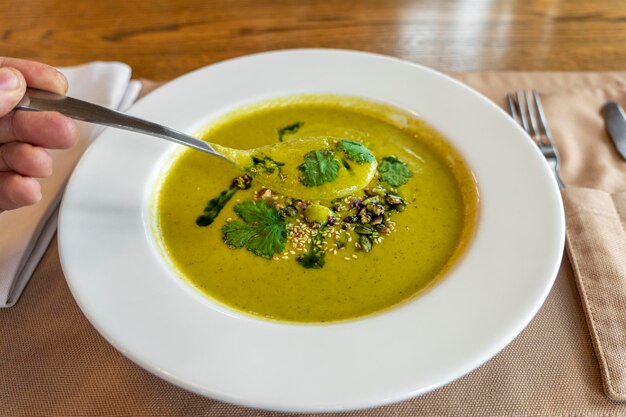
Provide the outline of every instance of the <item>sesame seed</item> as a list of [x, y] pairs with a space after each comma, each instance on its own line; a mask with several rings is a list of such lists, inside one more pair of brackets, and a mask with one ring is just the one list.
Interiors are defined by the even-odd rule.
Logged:
[[352, 259], [352, 258], [346, 256], [347, 257], [343, 257], [345, 258], [343, 259], [348, 261]]
[[352, 258], [356, 259], [359, 257], [355, 254], [350, 255], [352, 256]]

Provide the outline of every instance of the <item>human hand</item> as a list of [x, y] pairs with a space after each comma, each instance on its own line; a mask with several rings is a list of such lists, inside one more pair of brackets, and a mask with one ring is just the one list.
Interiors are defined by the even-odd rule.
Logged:
[[52, 175], [52, 159], [46, 149], [62, 149], [72, 147], [77, 142], [78, 130], [74, 121], [56, 112], [30, 112], [13, 110], [23, 96], [27, 86], [62, 94], [66, 93], [68, 85], [64, 76], [52, 67], [41, 63], [12, 58], [0, 58], [0, 212], [36, 203], [42, 198], [40, 185], [36, 178], [43, 178]]

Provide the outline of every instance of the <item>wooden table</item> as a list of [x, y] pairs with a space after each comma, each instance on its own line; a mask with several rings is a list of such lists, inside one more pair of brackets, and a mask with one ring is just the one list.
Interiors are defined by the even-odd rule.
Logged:
[[305, 47], [347, 48], [388, 54], [446, 71], [509, 70], [618, 70], [626, 68], [626, 0], [421, 0], [304, 1], [298, 0], [196, 0], [162, 1], [110, 0], [105, 2], [50, 0], [0, 0], [0, 54], [44, 61], [58, 66], [72, 65], [94, 60], [120, 60], [132, 66], [135, 76], [163, 80], [170, 79], [201, 66], [232, 57], [268, 50]]

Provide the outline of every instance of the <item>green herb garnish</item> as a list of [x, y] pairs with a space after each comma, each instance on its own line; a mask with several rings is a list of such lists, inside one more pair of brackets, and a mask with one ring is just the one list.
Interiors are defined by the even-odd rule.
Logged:
[[234, 210], [244, 223], [237, 221], [229, 221], [222, 228], [223, 239], [230, 247], [239, 248], [246, 246], [248, 250], [259, 256], [269, 259], [275, 254], [283, 252], [287, 238], [287, 226], [286, 222], [277, 209], [265, 201], [246, 201], [235, 205]]
[[306, 254], [302, 254], [297, 257], [296, 260], [301, 266], [307, 269], [320, 269], [324, 267], [325, 263], [325, 253], [322, 249], [323, 236], [321, 231], [318, 231], [312, 240], [309, 249]]
[[408, 168], [407, 164], [401, 161], [396, 156], [389, 156], [384, 158], [383, 158], [378, 166], [378, 171], [380, 174], [380, 181], [385, 182], [394, 187], [397, 187], [407, 183], [409, 179], [414, 173]]
[[267, 174], [272, 174], [278, 170], [279, 174], [281, 169], [285, 164], [274, 160], [268, 156], [264, 155], [253, 155], [251, 158], [253, 163], [252, 167], [248, 168], [247, 170], [251, 175], [260, 174], [269, 175]]
[[295, 122], [295, 123], [283, 127], [278, 129], [277, 131], [278, 135], [278, 141], [282, 143], [284, 135], [296, 133], [303, 125], [305, 123], [301, 122]]
[[341, 140], [337, 145], [337, 149], [343, 151], [349, 159], [358, 163], [371, 163], [375, 162], [375, 157], [368, 148], [361, 143], [349, 140]]
[[336, 179], [338, 175], [339, 167], [339, 163], [334, 157], [334, 152], [332, 151], [323, 149], [309, 152], [304, 156], [305, 162], [297, 168], [303, 173], [300, 178], [302, 183], [308, 187], [318, 186]]
[[241, 189], [247, 189], [250, 187], [252, 179], [247, 175], [243, 175], [234, 179], [228, 189], [221, 191], [219, 195], [209, 201], [203, 211], [203, 214], [196, 218], [196, 224], [201, 227], [206, 227], [213, 223], [221, 211], [236, 192]]

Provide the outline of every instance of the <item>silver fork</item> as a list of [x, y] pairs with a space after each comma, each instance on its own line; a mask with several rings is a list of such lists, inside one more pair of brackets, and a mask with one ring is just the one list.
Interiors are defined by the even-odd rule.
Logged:
[[519, 91], [507, 94], [509, 111], [513, 119], [522, 126], [539, 148], [553, 171], [559, 188], [564, 189], [565, 185], [561, 179], [559, 173], [559, 154], [553, 142], [551, 133], [548, 126], [539, 95], [535, 90], [523, 92]]

